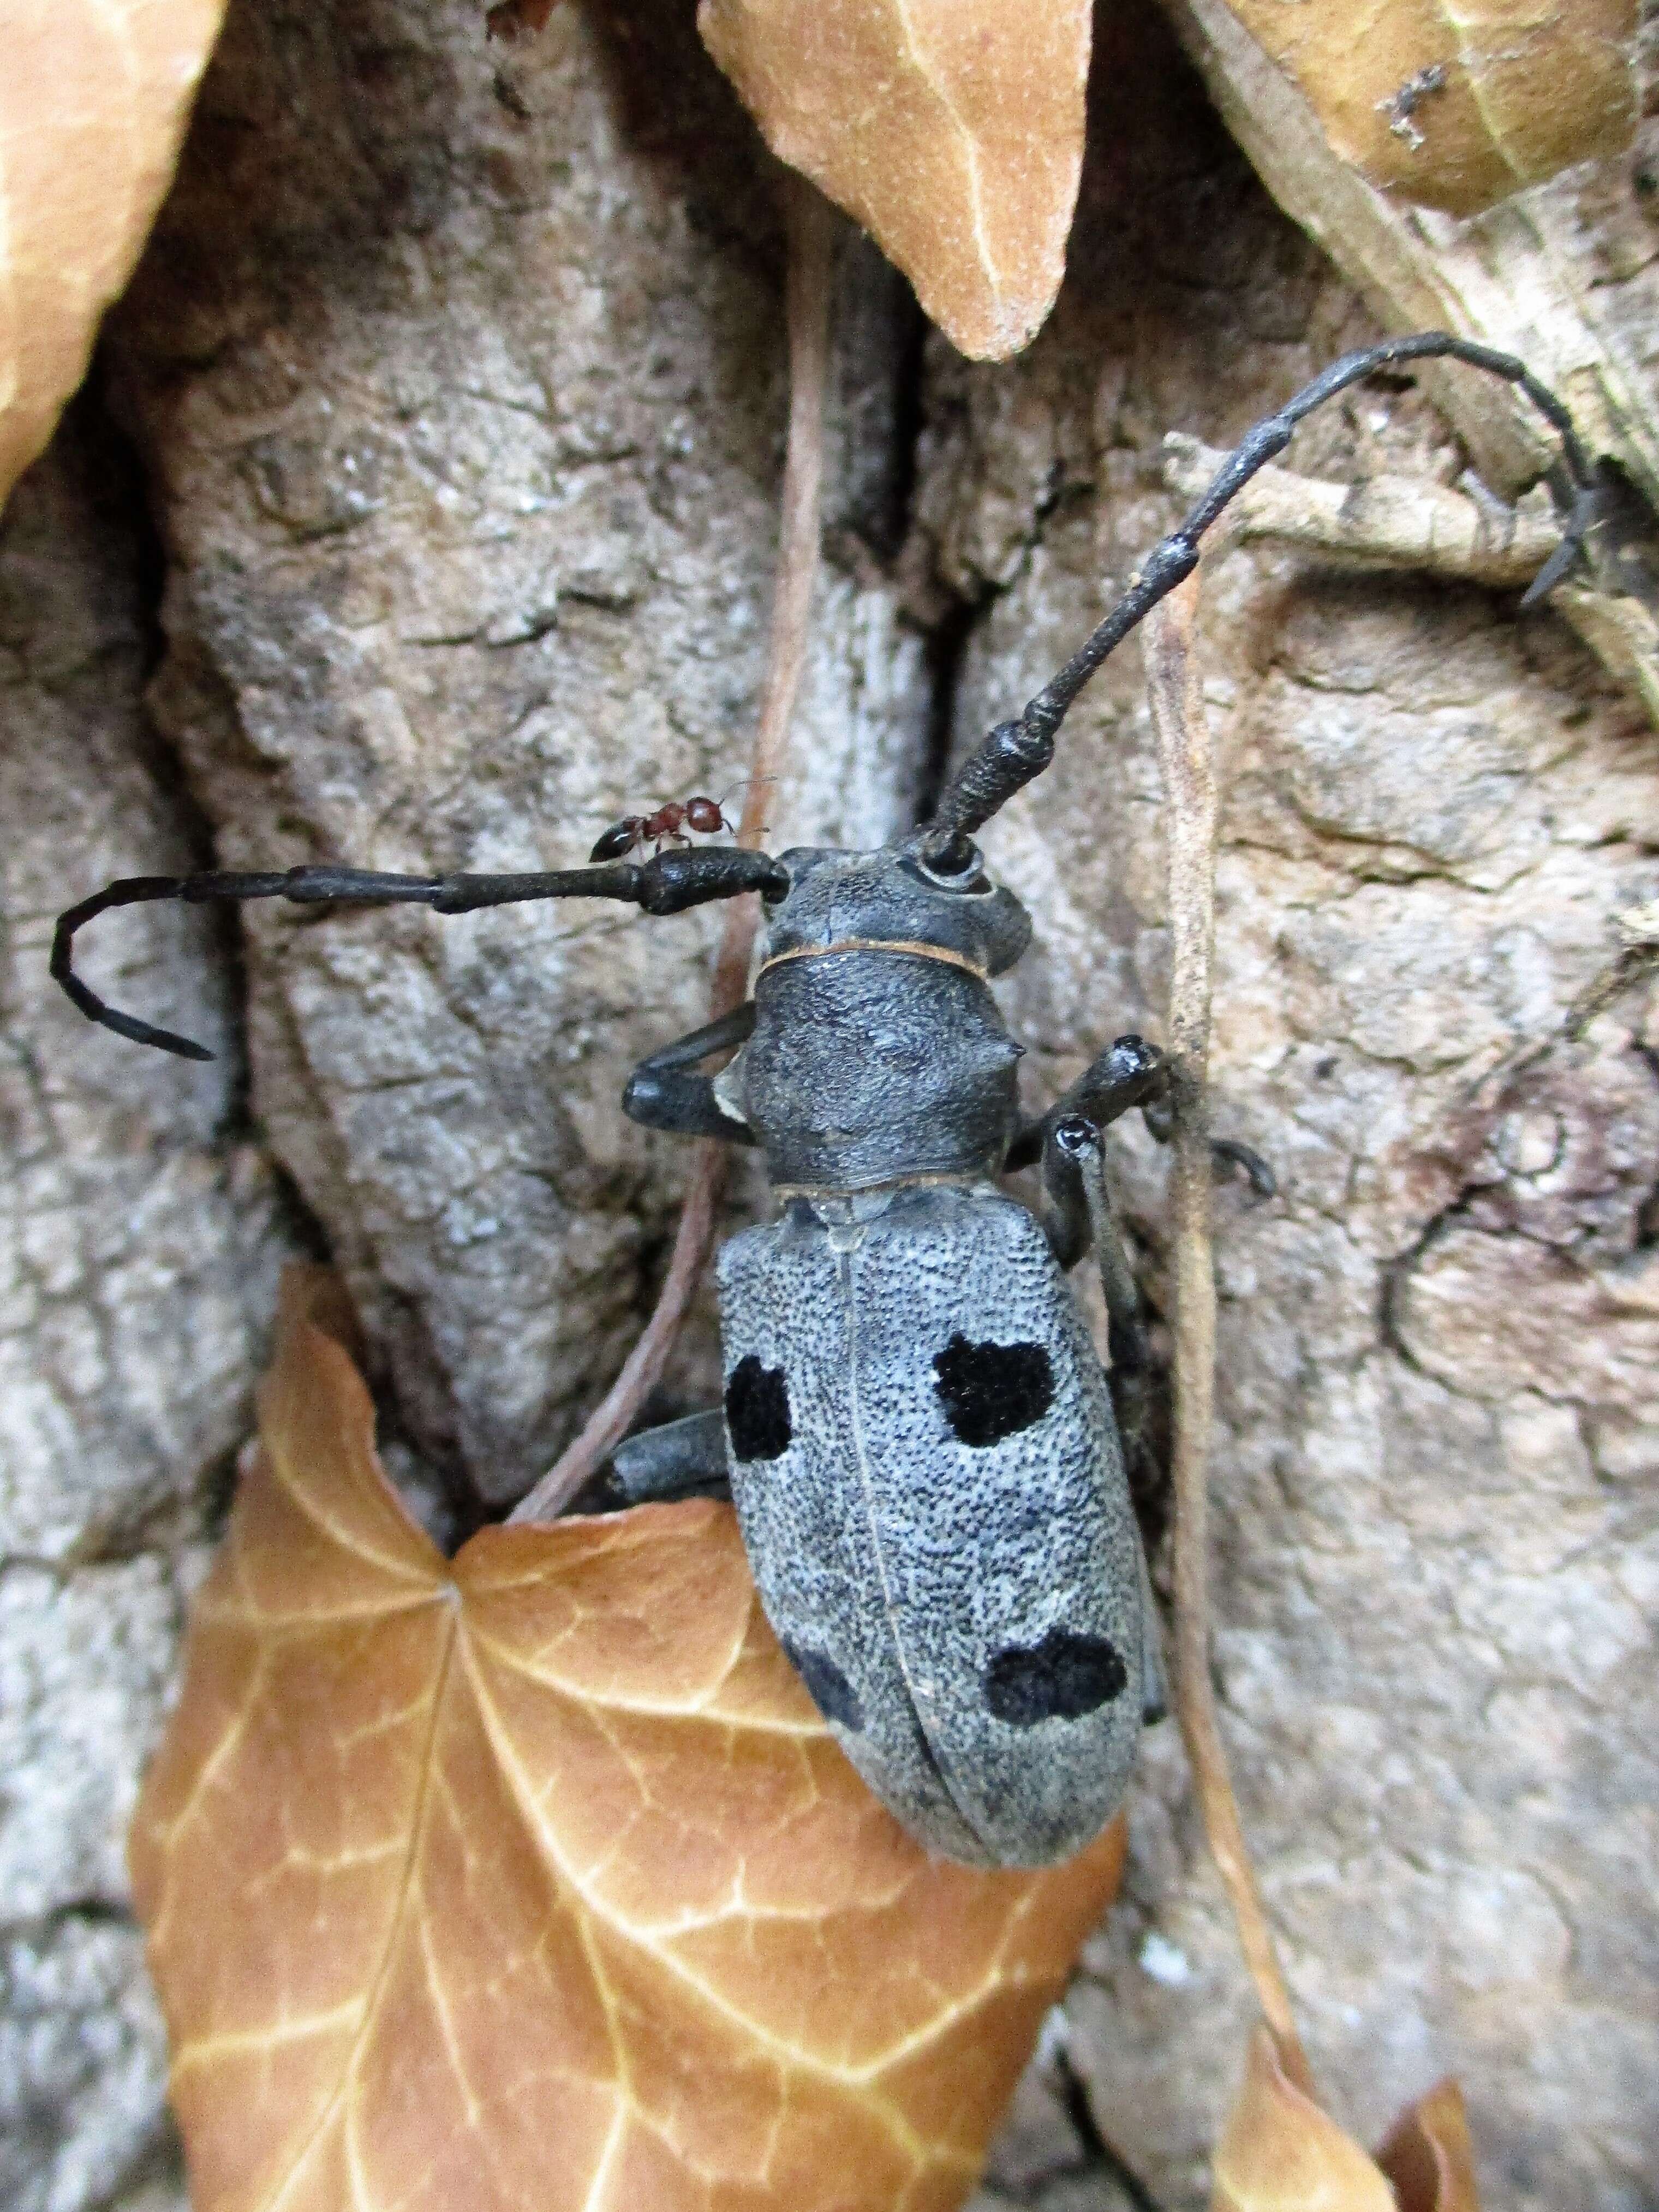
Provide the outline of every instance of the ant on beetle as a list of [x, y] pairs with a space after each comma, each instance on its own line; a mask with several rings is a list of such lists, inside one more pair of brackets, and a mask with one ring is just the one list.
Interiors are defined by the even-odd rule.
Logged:
[[704, 835], [735, 828], [725, 817], [720, 802], [700, 794], [682, 802], [669, 802], [648, 816], [625, 816], [607, 829], [595, 843], [589, 856], [590, 863], [618, 860], [651, 842], [659, 852], [665, 842], [690, 844], [684, 833], [687, 828]]
[[735, 833], [738, 826], [728, 820], [723, 811], [724, 799], [744, 784], [735, 785], [719, 800], [700, 794], [682, 801], [668, 802], [649, 816], [624, 816], [605, 830], [592, 848], [590, 863], [622, 859], [651, 843], [659, 853], [665, 842], [688, 847], [687, 828], [702, 835], [713, 835], [723, 830]]

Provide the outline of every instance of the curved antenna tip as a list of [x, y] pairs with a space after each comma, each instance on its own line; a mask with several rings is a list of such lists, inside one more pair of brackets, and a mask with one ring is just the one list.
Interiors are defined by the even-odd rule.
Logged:
[[133, 1042], [150, 1046], [179, 1058], [199, 1063], [213, 1062], [218, 1055], [192, 1039], [159, 1027], [100, 1003], [95, 1012], [82, 1004], [81, 1009], [93, 1022]]

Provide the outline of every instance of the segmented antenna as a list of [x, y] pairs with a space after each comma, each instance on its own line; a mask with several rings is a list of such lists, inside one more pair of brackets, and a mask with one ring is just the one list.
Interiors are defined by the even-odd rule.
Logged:
[[942, 793], [934, 817], [918, 834], [917, 845], [931, 862], [949, 864], [984, 823], [1050, 763], [1060, 725], [1081, 690], [1120, 643], [1198, 564], [1200, 539], [1253, 477], [1286, 447], [1298, 424], [1324, 403], [1379, 369], [1423, 358], [1449, 357], [1516, 384], [1560, 437], [1563, 459], [1573, 488], [1560, 543], [1525, 594], [1522, 607], [1538, 602], [1565, 576], [1581, 556], [1586, 537], [1599, 516], [1598, 488], [1593, 467], [1564, 403], [1515, 356], [1437, 331], [1389, 340], [1345, 355], [1248, 433], [1178, 527], [1153, 547], [1116, 603], [1085, 643], [1017, 718], [998, 724]]
[[788, 888], [787, 872], [765, 854], [746, 849], [702, 848], [664, 854], [642, 866], [626, 863], [557, 872], [512, 874], [454, 873], [434, 878], [323, 865], [268, 872], [210, 872], [185, 877], [143, 877], [116, 881], [60, 915], [56, 927], [49, 971], [84, 1016], [123, 1037], [193, 1060], [210, 1060], [215, 1055], [201, 1044], [112, 1007], [72, 971], [73, 943], [77, 930], [108, 908], [163, 900], [195, 903], [279, 897], [301, 905], [419, 903], [447, 915], [509, 903], [568, 896], [599, 896], [635, 903], [651, 914], [665, 915], [752, 890], [777, 897]]

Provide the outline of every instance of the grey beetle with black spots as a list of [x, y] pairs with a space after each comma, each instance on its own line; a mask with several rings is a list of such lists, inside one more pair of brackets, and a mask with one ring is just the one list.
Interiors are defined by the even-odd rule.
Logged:
[[[303, 903], [422, 902], [445, 915], [522, 900], [590, 896], [626, 901], [659, 915], [755, 890], [767, 915], [752, 998], [732, 1013], [647, 1059], [627, 1086], [624, 1110], [647, 1127], [762, 1148], [781, 1213], [731, 1239], [718, 1261], [726, 1373], [723, 1406], [631, 1438], [615, 1453], [614, 1482], [630, 1503], [730, 1489], [766, 1613], [830, 1728], [878, 1797], [928, 1847], [975, 1864], [1038, 1865], [1086, 1844], [1121, 1802], [1142, 1723], [1162, 1705], [1157, 1623], [1124, 1463], [1141, 1451], [1146, 1349], [1133, 1280], [1115, 1224], [1101, 1132], [1132, 1108], [1166, 1133], [1168, 1069], [1158, 1051], [1123, 1036], [1042, 1116], [1021, 1115], [1013, 1041], [989, 987], [1026, 949], [1031, 924], [1017, 899], [987, 877], [974, 834], [1048, 763], [1067, 708], [1105, 657], [1197, 562], [1200, 537], [1313, 408], [1375, 371], [1446, 355], [1517, 384], [1560, 435], [1563, 540], [1527, 596], [1535, 599], [1569, 572], [1596, 516], [1596, 477], [1561, 403], [1512, 357], [1434, 332], [1349, 354], [1249, 433], [1177, 530], [1158, 544], [1091, 638], [1018, 718], [998, 726], [947, 787], [931, 822], [880, 851], [698, 849], [549, 873], [422, 878], [337, 867], [131, 879], [109, 886], [61, 917], [52, 971], [84, 1014], [125, 1036], [196, 1058], [203, 1048], [107, 1006], [72, 969], [74, 933], [105, 908], [148, 900], [282, 897]], [[1109, 1311], [1109, 1383], [1064, 1277], [1092, 1244]], [[1040, 1166], [1046, 1200], [1041, 1217], [1000, 1188], [1003, 1175]], [[1268, 1171], [1242, 1146], [1215, 1147], [1269, 1192]]]

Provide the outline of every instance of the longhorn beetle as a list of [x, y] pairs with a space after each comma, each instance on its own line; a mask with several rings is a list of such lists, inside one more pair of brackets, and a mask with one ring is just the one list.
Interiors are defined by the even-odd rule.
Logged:
[[[837, 1739], [876, 1793], [926, 1845], [971, 1863], [1043, 1864], [1080, 1849], [1121, 1802], [1142, 1717], [1158, 1708], [1157, 1630], [1124, 1466], [1139, 1444], [1146, 1345], [1103, 1164], [1103, 1127], [1133, 1107], [1167, 1129], [1167, 1064], [1138, 1036], [1120, 1036], [1045, 1115], [1021, 1117], [1012, 1041], [988, 985], [1024, 951], [1031, 925], [1018, 899], [986, 876], [974, 834], [1050, 763], [1060, 724], [1085, 682], [1150, 610], [1197, 565], [1199, 538], [1311, 410], [1376, 369], [1447, 356], [1516, 384], [1560, 436], [1564, 538], [1522, 603], [1540, 599], [1570, 571], [1596, 517], [1595, 478], [1565, 407], [1515, 358], [1438, 332], [1350, 352], [1250, 431], [1176, 530], [1157, 545], [1092, 635], [1018, 716], [997, 725], [944, 791], [932, 821], [878, 850], [695, 848], [552, 872], [422, 878], [328, 866], [121, 880], [70, 909], [58, 922], [51, 971], [83, 1013], [123, 1036], [199, 1060], [204, 1048], [106, 1006], [71, 970], [75, 932], [107, 908], [158, 899], [424, 903], [443, 915], [520, 901], [586, 896], [635, 903], [653, 916], [758, 890], [766, 921], [751, 1000], [641, 1062], [625, 1089], [623, 1110], [646, 1127], [763, 1148], [781, 1214], [729, 1240], [718, 1259], [725, 1373], [723, 1407], [635, 1437], [616, 1452], [615, 1479], [630, 1502], [730, 1487], [766, 1613]], [[1109, 1316], [1110, 1389], [1063, 1277], [1093, 1243]], [[997, 1187], [1003, 1173], [1040, 1164], [1047, 1200], [1042, 1218]], [[1272, 1180], [1243, 1146], [1221, 1146], [1265, 1189]], [[736, 1049], [713, 1078], [702, 1064]]]

